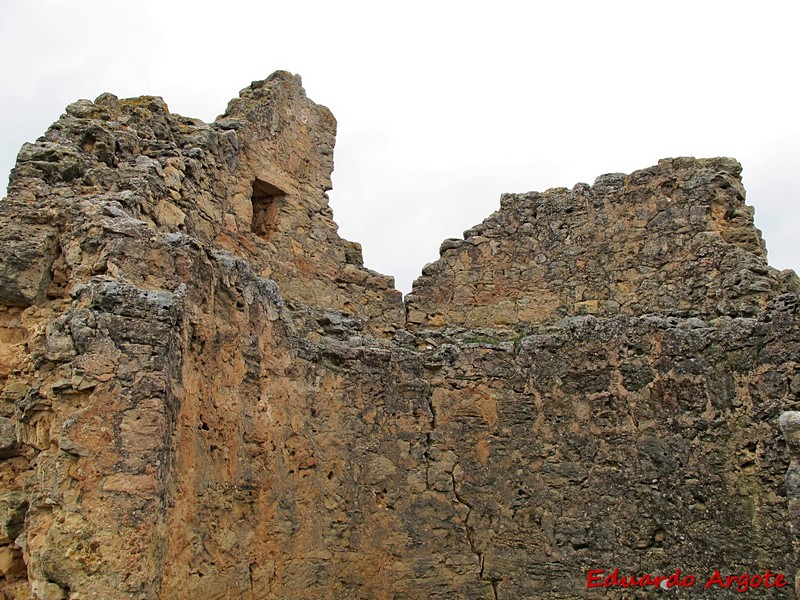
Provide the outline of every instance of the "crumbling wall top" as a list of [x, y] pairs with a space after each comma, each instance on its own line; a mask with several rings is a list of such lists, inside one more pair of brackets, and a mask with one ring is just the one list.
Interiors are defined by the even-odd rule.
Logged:
[[585, 314], [603, 315], [656, 313], [679, 316], [752, 315], [762, 310], [771, 296], [797, 285], [793, 272], [781, 274], [767, 265], [765, 245], [753, 223], [753, 209], [746, 205], [739, 162], [729, 158], [698, 159], [678, 158], [661, 160], [657, 165], [628, 174], [616, 173], [599, 176], [593, 184], [502, 196], [500, 209], [464, 234], [464, 239], [447, 239], [440, 248], [441, 259], [425, 267], [406, 301], [410, 326], [434, 327], [453, 325], [512, 327], [521, 324], [554, 322], [564, 317]]

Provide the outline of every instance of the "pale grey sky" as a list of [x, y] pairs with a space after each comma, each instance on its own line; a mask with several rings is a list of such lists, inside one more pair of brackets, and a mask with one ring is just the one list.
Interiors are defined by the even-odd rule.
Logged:
[[212, 121], [243, 86], [280, 68], [301, 74], [310, 98], [332, 109], [339, 125], [331, 203], [343, 237], [363, 243], [366, 266], [394, 276], [405, 293], [424, 264], [437, 258], [439, 243], [481, 221], [499, 206], [499, 194], [592, 182], [598, 174], [644, 168], [667, 156], [734, 156], [742, 162], [749, 201], [767, 241], [771, 265], [780, 268], [800, 268], [800, 126], [797, 71], [800, 39], [795, 30], [800, 10], [796, 2], [674, 1], [667, 3], [605, 1], [513, 2], [291, 2], [204, 1], [4, 0], [0, 6], [0, 68], [6, 84], [0, 91], [0, 176], [5, 181], [20, 145], [41, 135], [71, 101], [110, 92], [122, 97], [150, 94], [163, 96], [173, 112]]

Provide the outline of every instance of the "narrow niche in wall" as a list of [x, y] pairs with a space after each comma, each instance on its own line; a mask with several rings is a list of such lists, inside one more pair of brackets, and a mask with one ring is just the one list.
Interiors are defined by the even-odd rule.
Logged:
[[257, 235], [265, 238], [269, 237], [277, 231], [277, 223], [281, 207], [285, 197], [285, 193], [274, 185], [258, 179], [255, 179], [253, 183], [252, 198], [251, 196], [253, 214], [252, 225], [252, 231]]

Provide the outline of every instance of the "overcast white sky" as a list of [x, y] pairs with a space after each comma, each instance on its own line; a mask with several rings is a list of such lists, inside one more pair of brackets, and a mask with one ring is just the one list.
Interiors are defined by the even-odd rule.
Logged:
[[212, 121], [240, 89], [280, 68], [301, 74], [310, 98], [331, 108], [339, 123], [331, 203], [343, 237], [363, 243], [366, 266], [396, 276], [398, 287], [406, 293], [424, 264], [437, 258], [439, 243], [481, 221], [499, 206], [499, 194], [592, 182], [599, 173], [634, 171], [669, 156], [736, 156], [743, 164], [748, 197], [767, 242], [771, 264], [778, 268], [800, 268], [800, 142], [799, 91], [800, 36], [796, 32], [800, 8], [797, 2], [672, 1], [424, 2], [209, 1], [3, 0], [0, 4], [0, 175], [5, 183], [20, 145], [41, 135], [70, 102], [108, 91], [120, 96], [162, 95], [173, 112]]

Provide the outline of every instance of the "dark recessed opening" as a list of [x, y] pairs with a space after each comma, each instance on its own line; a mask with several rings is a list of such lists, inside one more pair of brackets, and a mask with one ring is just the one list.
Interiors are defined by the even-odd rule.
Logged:
[[257, 235], [263, 237], [268, 237], [272, 234], [277, 231], [277, 223], [280, 210], [285, 194], [282, 190], [271, 184], [255, 178], [253, 183], [252, 202], [253, 215], [252, 224], [252, 231]]

